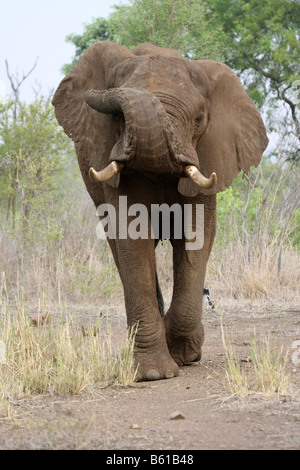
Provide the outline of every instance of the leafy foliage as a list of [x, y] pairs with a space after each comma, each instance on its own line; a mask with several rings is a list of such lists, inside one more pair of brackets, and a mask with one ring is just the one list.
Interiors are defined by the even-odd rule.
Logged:
[[63, 65], [62, 72], [67, 73], [80, 57], [93, 44], [98, 41], [111, 40], [132, 48], [143, 42], [149, 42], [162, 47], [168, 47], [176, 49], [188, 58], [194, 59], [207, 58], [217, 60], [223, 60], [222, 45], [225, 39], [222, 28], [218, 26], [214, 20], [214, 14], [209, 10], [205, 1], [191, 0], [187, 2], [183, 0], [131, 0], [125, 4], [114, 5], [114, 11], [107, 20], [100, 18], [93, 19], [92, 23], [84, 25], [84, 31], [82, 35], [76, 34], [67, 35], [66, 41], [72, 43], [77, 48], [72, 63]]
[[[217, 195], [218, 202], [217, 209], [218, 230], [217, 243], [222, 247], [235, 240], [239, 240], [243, 246], [254, 245], [260, 250], [264, 246], [275, 242], [279, 245], [286, 242], [299, 248], [299, 236], [297, 230], [297, 219], [300, 213], [300, 186], [298, 180], [298, 169], [296, 165], [290, 163], [287, 157], [275, 162], [264, 156], [261, 166], [245, 177], [239, 175], [230, 187]], [[228, 226], [232, 226], [232, 230], [228, 231]]]
[[54, 176], [63, 171], [65, 162], [62, 157], [70, 147], [68, 140], [57, 124], [53, 109], [50, 103], [42, 97], [32, 103], [20, 105], [16, 116], [14, 112], [15, 104], [12, 100], [1, 106], [0, 113], [0, 185], [3, 190], [1, 201], [2, 208], [6, 208], [6, 222], [14, 231], [17, 223], [16, 219], [18, 216], [20, 223], [18, 228], [22, 230], [24, 238], [28, 235], [29, 219], [33, 216], [35, 220], [33, 233], [37, 233], [37, 227], [44, 228], [48, 234], [52, 232], [48, 230], [51, 223], [51, 217], [49, 217], [48, 209], [53, 197], [53, 193], [57, 188]]
[[109, 22], [114, 39], [118, 42], [131, 48], [143, 42], [149, 42], [158, 46], [174, 48], [180, 52], [186, 57], [191, 59], [204, 58], [222, 60], [222, 50], [221, 43], [223, 36], [221, 29], [213, 21], [213, 14], [207, 15], [207, 5], [205, 1], [192, 0], [188, 2], [180, 0], [131, 0], [128, 4], [115, 6], [115, 12], [110, 15]]
[[296, 108], [297, 100], [295, 90], [293, 90], [293, 83], [300, 78], [299, 58], [300, 54], [300, 25], [299, 21], [300, 13], [300, 2], [296, 0], [267, 0], [263, 1], [257, 0], [207, 0], [209, 5], [217, 20], [217, 25], [223, 28], [226, 38], [224, 45], [225, 62], [239, 74], [250, 95], [257, 105], [262, 106], [268, 98], [273, 108], [284, 103], [287, 105], [294, 124], [294, 131], [300, 140], [300, 129]]

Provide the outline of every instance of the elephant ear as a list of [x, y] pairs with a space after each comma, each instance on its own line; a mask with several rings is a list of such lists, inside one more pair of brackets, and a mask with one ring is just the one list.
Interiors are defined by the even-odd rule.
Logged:
[[208, 123], [205, 131], [198, 142], [196, 149], [198, 155], [200, 172], [208, 178], [212, 172], [216, 172], [218, 180], [216, 185], [211, 189], [199, 189], [193, 182], [186, 178], [182, 178], [179, 183], [178, 189], [180, 193], [186, 196], [194, 196], [200, 192], [206, 194], [213, 194], [226, 189], [241, 170], [248, 172], [251, 166], [257, 167], [268, 144], [265, 126], [257, 109], [243, 87], [239, 79], [229, 67], [224, 64], [212, 61], [201, 60], [191, 62], [192, 74], [196, 77], [206, 73], [211, 89], [207, 98], [208, 104]]
[[[110, 153], [116, 141], [110, 115], [99, 113], [86, 104], [84, 97], [85, 92], [90, 89], [105, 90], [113, 86], [113, 68], [125, 58], [133, 57], [130, 51], [125, 47], [109, 41], [97, 42], [84, 54], [61, 82], [52, 100], [58, 122], [63, 128], [65, 132], [74, 142], [79, 164], [83, 178], [88, 189], [97, 184], [89, 180], [88, 172], [91, 166], [98, 171], [102, 170], [108, 165]], [[112, 186], [117, 186], [119, 182], [119, 175], [115, 175], [109, 182]]]

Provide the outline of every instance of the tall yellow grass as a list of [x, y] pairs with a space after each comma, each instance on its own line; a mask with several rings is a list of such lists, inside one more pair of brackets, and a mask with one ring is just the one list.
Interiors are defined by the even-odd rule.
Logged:
[[267, 398], [288, 394], [290, 387], [290, 377], [287, 371], [288, 355], [283, 353], [283, 349], [277, 347], [270, 334], [266, 335], [261, 341], [258, 340], [255, 330], [250, 338], [250, 354], [247, 362], [242, 363], [235, 349], [232, 335], [228, 334], [223, 324], [223, 319], [221, 319], [221, 334], [226, 357], [226, 374], [231, 393], [242, 398], [254, 393], [260, 394]]
[[[238, 241], [230, 243], [221, 250], [219, 249], [212, 253], [212, 258], [209, 263], [208, 277], [218, 289], [223, 290], [225, 297], [232, 297], [236, 299], [252, 299], [267, 298], [277, 300], [285, 299], [288, 297], [294, 297], [300, 299], [300, 257], [295, 248], [287, 245], [281, 248], [274, 242], [259, 249], [252, 248], [250, 262], [248, 258], [249, 246], [243, 245]], [[279, 272], [278, 268], [278, 253], [281, 249], [281, 267]]]
[[0, 365], [0, 406], [3, 415], [10, 416], [13, 401], [33, 395], [52, 395], [79, 394], [88, 389], [95, 384], [113, 382], [123, 385], [133, 384], [136, 379], [137, 371], [134, 365], [133, 354], [135, 331], [130, 332], [128, 340], [116, 346], [113, 342], [110, 330], [103, 332], [101, 324], [93, 327], [94, 334], [88, 327], [84, 335], [76, 322], [69, 317], [65, 315], [53, 323], [33, 325], [31, 320], [26, 314], [26, 308], [24, 302], [16, 302], [16, 311], [12, 313], [8, 304], [2, 298], [2, 309], [0, 323], [0, 337], [6, 348], [6, 362]]

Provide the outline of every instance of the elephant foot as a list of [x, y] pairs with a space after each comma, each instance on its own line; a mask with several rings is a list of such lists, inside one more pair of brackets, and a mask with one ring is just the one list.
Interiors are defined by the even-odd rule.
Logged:
[[163, 355], [161, 352], [157, 352], [156, 354], [143, 352], [135, 352], [135, 361], [138, 366], [138, 381], [143, 381], [147, 380], [149, 381], [172, 378], [178, 376], [179, 372], [178, 366], [168, 353]]
[[187, 365], [193, 363], [200, 362], [202, 355], [202, 347], [204, 340], [204, 331], [201, 323], [198, 328], [189, 333], [185, 333], [183, 334], [175, 330], [168, 325], [168, 322], [166, 322], [166, 336], [168, 348], [171, 356], [175, 362], [179, 365]]

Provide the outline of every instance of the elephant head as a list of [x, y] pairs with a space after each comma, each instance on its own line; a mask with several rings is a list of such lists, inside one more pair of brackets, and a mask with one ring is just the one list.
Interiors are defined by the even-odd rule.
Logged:
[[142, 43], [131, 52], [125, 47], [115, 43], [105, 41], [94, 44], [82, 57], [62, 81], [53, 98], [57, 119], [67, 134], [74, 140], [81, 170], [87, 186], [102, 181], [116, 188], [120, 181], [120, 173], [134, 171], [161, 173], [170, 173], [178, 178], [178, 191], [185, 196], [194, 196], [199, 193], [214, 194], [228, 187], [240, 170], [247, 172], [251, 165], [257, 167], [268, 142], [264, 125], [260, 115], [235, 74], [224, 64], [207, 60], [187, 61], [176, 51]]

